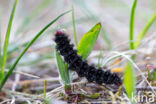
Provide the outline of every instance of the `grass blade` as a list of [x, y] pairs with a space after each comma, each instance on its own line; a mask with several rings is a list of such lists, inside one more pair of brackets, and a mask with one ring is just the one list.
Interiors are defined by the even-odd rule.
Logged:
[[134, 48], [134, 33], [135, 19], [135, 12], [137, 4], [137, 0], [134, 0], [134, 2], [131, 10], [130, 23], [130, 36], [129, 34], [130, 38], [129, 36], [130, 42], [130, 49], [133, 50]]
[[103, 49], [100, 49], [100, 52], [98, 58], [98, 62], [97, 67], [100, 68], [101, 66], [102, 65], [100, 61], [101, 61]]
[[47, 88], [47, 80], [45, 80], [44, 83], [44, 93], [43, 97], [46, 98]]
[[68, 69], [68, 64], [64, 62], [64, 61], [60, 55], [61, 54], [57, 51], [56, 50], [56, 55], [57, 65], [59, 70], [59, 74], [61, 77], [61, 79], [64, 85], [65, 85], [64, 89], [65, 87], [65, 91], [68, 95], [71, 91], [71, 85], [70, 84], [72, 80], [72, 75], [71, 77], [72, 72], [69, 70]]
[[2, 79], [1, 78], [5, 77], [4, 76], [5, 65], [7, 60], [7, 52], [9, 43], [10, 35], [12, 27], [12, 25], [14, 17], [17, 4], [18, 0], [15, 0], [15, 1], [12, 11], [9, 22], [6, 35], [5, 40], [5, 42], [3, 51], [3, 55], [2, 66], [1, 72], [0, 76], [1, 74], [0, 82]]
[[2, 17], [1, 12], [1, 7], [0, 9], [0, 71], [1, 71], [2, 59], [2, 52], [1, 54], [2, 50], [2, 46], [1, 48], [2, 45], [1, 40], [1, 33], [2, 35], [1, 30], [1, 15]]
[[135, 48], [137, 48], [140, 44], [141, 41], [146, 34], [149, 29], [156, 20], [156, 14], [154, 14], [148, 22], [138, 37], [137, 40], [134, 45], [135, 45]]
[[96, 24], [91, 30], [88, 30], [90, 31], [86, 33], [80, 41], [78, 45], [78, 54], [82, 56], [83, 59], [86, 59], [89, 55], [93, 49], [94, 46], [96, 42], [98, 36], [101, 29], [101, 23]]
[[58, 51], [56, 51], [56, 59], [59, 71], [60, 74], [58, 75], [60, 75], [63, 82], [64, 85], [65, 83], [65, 85], [70, 83], [70, 79], [69, 74], [68, 67], [66, 67], [66, 65], [63, 60]]
[[0, 91], [1, 89], [4, 85], [6, 81], [13, 71], [20, 60], [27, 51], [32, 44], [41, 36], [44, 31], [45, 31], [53, 24], [61, 17], [70, 12], [72, 11], [70, 10], [71, 11], [67, 11], [61, 14], [53, 20], [42, 29], [29, 43], [19, 56], [9, 70], [9, 71], [5, 76], [2, 81], [1, 85], [0, 86]]
[[75, 20], [74, 11], [74, 7], [72, 5], [72, 20], [73, 24], [74, 36], [76, 46], [78, 46], [78, 43], [76, 30]]
[[156, 69], [154, 69], [152, 81], [156, 81]]
[[[132, 102], [133, 104], [134, 102], [132, 101], [132, 97], [135, 96], [136, 91], [135, 86], [136, 88], [136, 78], [135, 74], [134, 69], [131, 63], [128, 61], [126, 66], [126, 70], [124, 74], [124, 84], [127, 94], [129, 98]], [[134, 44], [134, 37], [135, 21], [135, 13], [137, 5], [137, 0], [134, 0], [133, 5], [131, 10], [130, 23], [130, 28], [129, 41], [130, 45], [129, 43], [130, 46], [129, 47], [131, 50], [135, 49]], [[130, 57], [133, 59], [136, 57], [134, 56]]]
[[134, 97], [136, 93], [136, 88], [135, 90], [136, 84], [136, 79], [134, 69], [131, 63], [128, 61], [127, 64], [126, 69], [124, 75], [124, 84], [127, 94], [130, 100], [131, 98], [132, 100], [132, 95]]

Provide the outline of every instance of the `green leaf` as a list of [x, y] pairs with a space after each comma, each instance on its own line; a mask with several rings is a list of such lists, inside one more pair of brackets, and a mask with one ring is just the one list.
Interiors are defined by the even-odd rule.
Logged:
[[74, 36], [76, 46], [78, 46], [78, 43], [76, 30], [75, 20], [74, 11], [74, 7], [72, 5], [72, 20], [73, 24]]
[[130, 33], [129, 37], [130, 43], [130, 49], [133, 50], [134, 48], [134, 33], [135, 19], [135, 12], [137, 4], [137, 0], [134, 0], [134, 2], [131, 10], [130, 23]]
[[0, 79], [1, 82], [2, 79], [1, 78], [5, 77], [4, 76], [4, 72], [7, 59], [7, 52], [9, 43], [10, 35], [12, 27], [12, 25], [14, 17], [17, 4], [18, 0], [15, 0], [15, 1], [12, 11], [9, 22], [6, 35], [5, 40], [4, 49], [3, 50], [3, 54], [2, 67], [0, 75], [1, 75]]
[[1, 17], [2, 19], [1, 15], [2, 17], [1, 12], [1, 7], [0, 9], [0, 70], [1, 72], [2, 59], [2, 52], [1, 54], [2, 50], [2, 49], [1, 45], [2, 47], [1, 38], [1, 34], [2, 36], [1, 29]]
[[3, 79], [1, 84], [0, 85], [0, 91], [1, 89], [4, 85], [9, 76], [11, 75], [16, 66], [20, 60], [30, 47], [31, 45], [32, 47], [32, 45], [43, 33], [44, 32], [53, 24], [61, 17], [70, 12], [72, 11], [70, 10], [71, 11], [67, 11], [61, 14], [53, 20], [48, 24], [34, 37], [28, 44], [19, 56], [9, 70], [9, 71], [5, 76]]
[[65, 85], [70, 83], [70, 80], [68, 68], [65, 63], [61, 56], [60, 55], [58, 51], [56, 51], [56, 59], [59, 71], [60, 74], [58, 75], [60, 75], [63, 82], [64, 85], [65, 83]]
[[133, 93], [133, 98], [136, 94], [136, 78], [135, 74], [134, 69], [131, 63], [128, 61], [126, 67], [126, 69], [124, 75], [124, 84], [127, 94], [130, 100], [131, 98], [132, 100], [132, 95]]
[[80, 41], [78, 45], [78, 49], [77, 47], [78, 51], [78, 54], [82, 56], [83, 59], [86, 59], [89, 55], [93, 49], [93, 48], [95, 44], [101, 28], [101, 23], [99, 23], [95, 25], [90, 31], [86, 33]]
[[147, 32], [155, 21], [156, 21], [156, 15], [155, 13], [147, 23], [146, 25], [138, 37], [136, 42], [134, 44], [136, 49], [140, 44], [142, 39], [143, 39]]

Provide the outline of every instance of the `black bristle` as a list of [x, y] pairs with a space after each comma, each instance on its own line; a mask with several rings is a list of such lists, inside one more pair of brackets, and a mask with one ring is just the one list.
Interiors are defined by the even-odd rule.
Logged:
[[74, 49], [72, 44], [70, 44], [70, 40], [69, 40], [67, 35], [61, 31], [57, 31], [56, 35], [55, 33], [55, 37], [54, 41], [56, 42], [57, 46], [56, 48], [64, 58], [65, 62], [67, 62], [69, 65], [69, 69], [75, 71], [76, 71], [80, 78], [81, 77], [86, 77], [86, 79], [90, 82], [95, 82], [99, 84], [114, 84], [120, 86], [122, 83], [120, 78], [116, 73], [112, 73], [109, 71], [103, 71], [101, 68], [97, 69], [95, 68], [97, 67], [88, 64], [86, 60], [82, 60], [82, 57], [77, 54], [77, 50]]

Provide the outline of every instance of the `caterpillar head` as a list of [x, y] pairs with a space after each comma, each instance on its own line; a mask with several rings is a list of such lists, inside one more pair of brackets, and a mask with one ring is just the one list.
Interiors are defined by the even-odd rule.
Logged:
[[56, 35], [63, 35], [64, 33], [64, 31], [62, 30], [57, 30], [56, 33]]

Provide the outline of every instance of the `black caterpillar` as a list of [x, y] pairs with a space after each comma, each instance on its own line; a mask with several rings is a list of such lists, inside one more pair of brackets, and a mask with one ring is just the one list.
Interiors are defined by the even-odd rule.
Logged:
[[101, 68], [97, 69], [93, 66], [92, 65], [88, 65], [87, 61], [83, 61], [81, 55], [80, 57], [77, 53], [77, 49], [76, 51], [73, 47], [75, 45], [71, 44], [70, 45], [70, 40], [68, 38], [66, 34], [61, 31], [57, 31], [55, 35], [55, 39], [54, 39], [57, 45], [56, 48], [64, 58], [64, 59], [69, 65], [69, 69], [75, 71], [76, 71], [80, 78], [81, 77], [86, 77], [86, 79], [90, 82], [96, 82], [98, 84], [114, 84], [120, 86], [122, 84], [121, 80], [117, 74], [116, 73], [112, 73], [109, 71], [103, 71]]

